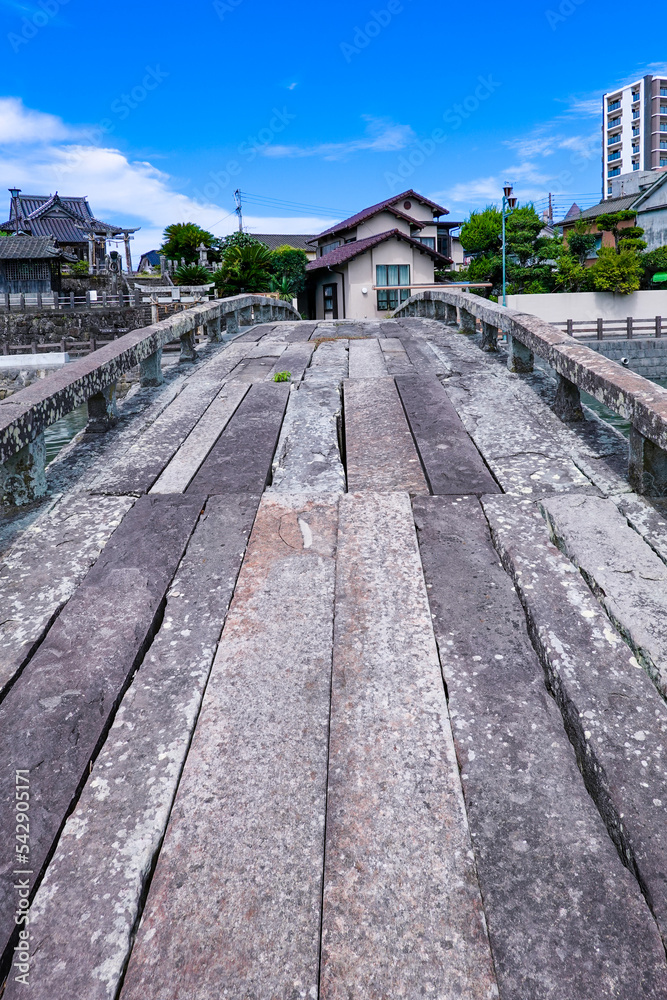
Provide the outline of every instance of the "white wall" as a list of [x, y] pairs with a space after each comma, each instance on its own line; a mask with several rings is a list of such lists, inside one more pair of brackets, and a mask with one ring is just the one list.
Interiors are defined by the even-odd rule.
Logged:
[[620, 295], [608, 292], [555, 293], [545, 294], [507, 295], [507, 304], [509, 308], [534, 315], [548, 322], [560, 322], [568, 320], [624, 319], [630, 316], [636, 319], [649, 319], [659, 315], [667, 317], [667, 291], [642, 290], [629, 295]]
[[390, 230], [397, 229], [409, 236], [410, 234], [410, 224], [405, 220], [396, 217], [393, 213], [383, 211], [359, 224], [356, 228], [356, 232], [357, 240], [361, 240]]

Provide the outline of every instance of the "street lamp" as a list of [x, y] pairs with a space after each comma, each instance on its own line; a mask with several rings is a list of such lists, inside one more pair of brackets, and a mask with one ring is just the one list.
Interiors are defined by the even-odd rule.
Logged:
[[10, 196], [14, 205], [15, 215], [15, 220], [16, 232], [18, 236], [19, 230], [19, 211], [18, 198], [22, 189], [9, 189]]
[[507, 183], [503, 189], [502, 214], [502, 238], [503, 286], [503, 306], [506, 306], [506, 217], [516, 208], [517, 202], [517, 198], [513, 196], [513, 187]]

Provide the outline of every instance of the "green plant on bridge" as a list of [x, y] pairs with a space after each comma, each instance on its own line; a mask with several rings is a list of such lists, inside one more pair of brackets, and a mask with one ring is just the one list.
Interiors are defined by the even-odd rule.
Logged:
[[274, 382], [278, 383], [279, 382], [289, 382], [291, 379], [291, 372], [287, 371], [283, 371], [275, 374], [274, 377]]

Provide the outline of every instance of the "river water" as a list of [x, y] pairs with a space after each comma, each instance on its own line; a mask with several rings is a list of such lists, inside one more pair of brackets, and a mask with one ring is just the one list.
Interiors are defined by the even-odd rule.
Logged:
[[84, 404], [47, 428], [44, 433], [46, 448], [46, 463], [50, 463], [64, 446], [72, 440], [79, 431], [83, 430], [86, 425], [88, 417], [87, 404]]

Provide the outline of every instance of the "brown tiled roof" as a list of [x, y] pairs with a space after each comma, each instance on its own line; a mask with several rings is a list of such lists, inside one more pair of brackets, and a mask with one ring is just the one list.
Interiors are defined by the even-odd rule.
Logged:
[[429, 254], [437, 264], [451, 263], [451, 259], [438, 253], [429, 247], [406, 235], [396, 228], [377, 235], [343, 245], [323, 256], [309, 262], [306, 266], [306, 271], [312, 271], [345, 263], [368, 250], [372, 247], [392, 238], [396, 238], [407, 243], [420, 251]]
[[634, 194], [618, 198], [605, 200], [594, 206], [581, 212], [581, 214], [575, 216], [568, 214], [568, 216], [556, 225], [561, 226], [566, 223], [571, 224], [579, 219], [588, 220], [592, 220], [601, 215], [615, 212], [630, 209], [638, 198], [638, 194]]
[[[432, 208], [437, 215], [449, 214], [448, 210], [410, 189], [369, 207], [346, 219], [321, 233], [320, 237], [353, 227], [368, 218], [380, 212], [388, 209], [400, 217], [408, 219], [412, 224], [418, 224], [416, 220], [391, 207], [394, 203], [406, 198], [412, 198], [425, 204]], [[430, 223], [418, 223], [421, 227]]]

